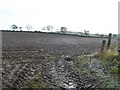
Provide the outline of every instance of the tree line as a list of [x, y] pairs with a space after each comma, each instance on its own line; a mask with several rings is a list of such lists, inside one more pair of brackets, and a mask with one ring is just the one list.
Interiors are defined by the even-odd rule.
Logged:
[[[47, 31], [54, 32], [52, 31], [54, 27], [50, 25], [48, 25], [46, 26], [41, 29], [43, 32]], [[17, 25], [13, 24], [13, 26], [12, 24], [10, 28], [14, 31], [17, 30], [22, 31], [22, 27], [18, 27]], [[60, 32], [66, 34], [67, 32], [71, 32], [69, 31], [68, 31], [67, 27], [61, 27], [60, 30]], [[25, 27], [29, 32], [33, 27], [31, 25], [26, 25]], [[84, 30], [83, 34], [81, 31], [80, 33], [82, 34], [89, 35], [89, 31], [85, 30]], [[58, 32], [58, 29], [57, 30]]]
[[[41, 29], [43, 33], [44, 32], [49, 31], [49, 32], [53, 32], [53, 29], [54, 27], [50, 25], [46, 25], [48, 26], [45, 26]], [[61, 28], [56, 30], [56, 32], [57, 32], [65, 34], [68, 32], [71, 33], [71, 31], [68, 31], [67, 27], [61, 27]], [[9, 27], [14, 31], [15, 31], [17, 30], [22, 31], [22, 27], [21, 26], [19, 27], [16, 25], [14, 24]], [[87, 30], [82, 31], [84, 32], [79, 32], [81, 35], [82, 37], [82, 35], [89, 36], [90, 33], [89, 32], [91, 31]], [[28, 31], [29, 32], [32, 28], [33, 30], [33, 26], [28, 24], [28, 25], [25, 26], [25, 27]], [[104, 34], [100, 34], [96, 33], [95, 35], [98, 37], [105, 37], [105, 35]], [[114, 35], [112, 36], [116, 38], [117, 36], [117, 34], [112, 34]], [[40, 31], [33, 31], [36, 32], [42, 32]], [[58, 30], [59, 30], [59, 31], [58, 32]]]

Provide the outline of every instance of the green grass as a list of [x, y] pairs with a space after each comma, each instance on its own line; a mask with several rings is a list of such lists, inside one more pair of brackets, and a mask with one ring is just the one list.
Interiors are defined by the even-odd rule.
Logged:
[[31, 80], [28, 85], [28, 88], [33, 88], [31, 89], [37, 90], [39, 88], [47, 88], [48, 87], [47, 83], [43, 81], [43, 75], [41, 74], [39, 74]]
[[116, 49], [110, 49], [103, 52], [104, 53], [99, 54], [99, 57], [101, 61], [101, 63], [104, 67], [105, 69], [106, 67], [106, 71], [107, 69], [109, 73], [114, 75], [118, 75], [118, 66], [120, 63], [119, 58], [120, 60], [120, 53], [119, 55]]
[[[92, 77], [94, 77], [101, 81], [102, 82], [100, 86], [100, 88], [115, 88], [119, 86], [120, 86], [118, 83], [118, 76], [119, 70], [118, 72], [118, 67], [120, 64], [120, 55], [117, 50], [117, 48], [113, 48], [108, 50], [107, 48], [104, 52], [100, 53], [102, 52], [98, 52], [93, 54], [85, 55], [83, 55], [78, 58], [80, 58], [79, 65], [77, 67], [81, 74], [83, 71], [83, 73], [87, 72], [88, 75]], [[89, 70], [89, 67], [88, 67], [90, 64], [94, 66], [95, 65], [97, 65], [95, 62], [101, 62], [99, 63], [100, 67], [104, 70], [103, 71], [105, 70], [105, 74], [99, 73], [97, 70], [93, 71]], [[91, 62], [90, 59], [91, 56], [96, 57], [96, 61], [94, 62]]]
[[104, 84], [103, 82], [102, 87], [114, 87], [119, 86], [118, 81], [118, 76], [119, 70], [118, 72], [118, 67], [120, 64], [120, 55], [117, 50], [117, 48], [111, 48], [113, 49], [106, 50], [103, 52], [98, 54], [98, 56], [100, 60], [102, 66], [107, 72], [110, 76], [109, 78], [104, 78]]

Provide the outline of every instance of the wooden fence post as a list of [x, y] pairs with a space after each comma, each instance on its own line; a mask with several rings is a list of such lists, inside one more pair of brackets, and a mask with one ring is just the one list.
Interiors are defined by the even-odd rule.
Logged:
[[101, 52], [103, 52], [105, 48], [106, 40], [104, 40], [102, 41]]
[[112, 34], [110, 32], [109, 34], [107, 46], [107, 49], [111, 48], [110, 47], [111, 42], [111, 38]]

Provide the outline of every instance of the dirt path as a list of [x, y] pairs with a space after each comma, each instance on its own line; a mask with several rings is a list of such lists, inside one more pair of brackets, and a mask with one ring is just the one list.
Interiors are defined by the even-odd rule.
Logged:
[[83, 73], [79, 73], [79, 69], [77, 67], [76, 69], [76, 64], [81, 62], [78, 62], [78, 60], [74, 60], [78, 58], [69, 57], [68, 59], [68, 56], [64, 56], [66, 57], [58, 58], [57, 58], [51, 61], [46, 62], [46, 64], [44, 68], [44, 69], [46, 73], [44, 74], [47, 78], [45, 79], [48, 81], [45, 81], [49, 84], [50, 88], [64, 88], [68, 89], [75, 88], [95, 88], [99, 87], [100, 83], [99, 80], [95, 79], [94, 77], [90, 77], [89, 75]]
[[53, 61], [47, 64], [47, 71], [50, 76], [51, 76], [51, 81], [55, 86], [65, 88], [75, 88], [76, 86], [76, 84], [74, 80], [73, 81], [71, 74], [72, 76], [73, 66], [73, 62], [71, 61], [67, 61], [60, 59], [61, 60]]
[[[100, 82], [96, 79], [92, 77], [87, 76], [87, 74], [81, 73], [78, 72], [78, 68], [76, 68], [76, 64], [79, 63], [79, 60], [77, 60], [76, 56], [69, 56], [62, 54], [63, 55], [59, 55], [52, 53], [52, 54], [43, 50], [39, 51], [34, 50], [28, 51], [30, 50], [25, 49], [29, 56], [26, 57], [26, 59], [23, 59], [24, 56], [23, 54], [25, 52], [19, 50], [19, 53], [15, 53], [7, 56], [7, 59], [5, 53], [4, 51], [3, 58], [3, 69], [2, 73], [3, 77], [3, 87], [9, 88], [16, 87], [18, 88], [23, 87], [27, 87], [28, 83], [37, 75], [41, 72], [43, 71], [45, 73], [41, 73], [43, 74], [42, 80], [50, 87], [48, 88], [83, 88], [98, 87]], [[12, 50], [11, 53], [16, 51]], [[19, 56], [22, 55], [23, 55], [23, 56]], [[34, 56], [31, 56], [32, 55]], [[14, 59], [15, 58], [17, 59]]]

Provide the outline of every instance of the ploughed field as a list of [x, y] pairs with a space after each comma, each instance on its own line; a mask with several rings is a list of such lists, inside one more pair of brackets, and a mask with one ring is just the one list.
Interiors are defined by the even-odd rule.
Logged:
[[[40, 83], [42, 83], [43, 84], [38, 86], [42, 88], [43, 86], [49, 88], [68, 88], [85, 87], [87, 88], [94, 87], [92, 88], [99, 87], [100, 82], [96, 79], [87, 75], [82, 73], [78, 73], [78, 72], [75, 65], [77, 64], [79, 58], [77, 56], [95, 51], [99, 51], [101, 46], [102, 40], [105, 38], [96, 38], [82, 37], [66, 35], [53, 34], [39, 33], [16, 32], [15, 32], [2, 32], [2, 87], [5, 88], [21, 88], [19, 87], [28, 88], [30, 83], [37, 75], [41, 75]], [[113, 42], [116, 40], [112, 40]]]

